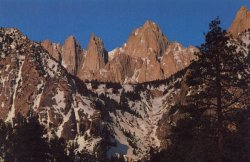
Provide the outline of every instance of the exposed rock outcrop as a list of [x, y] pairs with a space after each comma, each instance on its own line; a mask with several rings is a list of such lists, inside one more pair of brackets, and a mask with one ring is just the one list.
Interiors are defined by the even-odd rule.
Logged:
[[76, 40], [74, 36], [69, 36], [65, 41], [63, 46], [62, 46], [58, 43], [53, 43], [48, 40], [41, 42], [41, 44], [45, 50], [46, 49], [52, 57], [56, 59], [59, 63], [63, 65], [64, 69], [65, 67], [69, 73], [73, 75], [77, 75], [78, 71], [78, 69], [82, 66], [84, 58], [85, 52], [83, 48], [82, 50], [79, 44]]
[[117, 48], [110, 52], [109, 53], [109, 61], [107, 65], [102, 69], [98, 73], [95, 78], [101, 81], [107, 81], [123, 83], [141, 83], [156, 80], [160, 80], [164, 79], [188, 66], [193, 59], [195, 59], [194, 52], [199, 51], [193, 47], [185, 48], [180, 44], [176, 42], [171, 43], [167, 39], [156, 24], [151, 21], [147, 21], [143, 26], [133, 31], [127, 42], [121, 48]]
[[188, 66], [194, 58], [194, 52], [198, 50], [193, 47], [185, 48], [180, 44], [176, 42], [171, 43], [166, 37], [155, 23], [151, 21], [146, 21], [143, 26], [133, 31], [128, 40], [122, 47], [115, 49], [108, 54], [101, 39], [92, 34], [86, 51], [81, 48], [73, 36], [70, 36], [65, 42], [65, 43], [60, 50], [59, 45], [46, 41], [42, 42], [42, 46], [57, 60], [61, 59], [61, 63], [67, 70], [70, 73], [77, 76], [83, 80], [96, 80], [105, 82], [128, 83], [141, 83], [155, 80], [159, 80], [167, 78], [171, 75]]
[[127, 54], [133, 57], [138, 57], [145, 58], [152, 54], [156, 56], [162, 56], [170, 42], [167, 39], [158, 26], [154, 23], [154, 22], [147, 20], [143, 26], [133, 31], [128, 40], [126, 45], [124, 49]]
[[92, 80], [95, 76], [96, 73], [99, 72], [100, 69], [104, 68], [104, 67], [108, 61], [108, 54], [104, 47], [104, 45], [101, 39], [97, 37], [92, 34], [89, 42], [85, 58], [82, 66], [80, 70], [79, 68], [79, 72], [78, 74], [79, 78], [83, 79], [84, 80]]
[[250, 10], [249, 12], [246, 6], [242, 6], [238, 12], [237, 13], [234, 20], [231, 25], [229, 29], [229, 32], [235, 37], [236, 37], [241, 33], [250, 28]]
[[[176, 120], [181, 116], [177, 112], [169, 116], [171, 106], [177, 103], [185, 104], [188, 94], [192, 91], [191, 87], [187, 87], [185, 77], [186, 69], [179, 71], [187, 66], [193, 58], [193, 53], [196, 49], [194, 47], [184, 48], [180, 44], [175, 42], [169, 44], [162, 56], [158, 56], [153, 53], [149, 54], [146, 58], [133, 57], [125, 52], [123, 47], [116, 50], [108, 62], [105, 62], [106, 56], [103, 52], [104, 48], [100, 40], [92, 38], [89, 49], [89, 54], [94, 54], [100, 57], [93, 57], [98, 64], [93, 66], [89, 65], [87, 67], [96, 71], [94, 76], [99, 80], [124, 83], [136, 82], [143, 82], [161, 77], [166, 79], [139, 84], [99, 83], [95, 81], [89, 82], [84, 82], [73, 75], [70, 75], [62, 65], [38, 43], [31, 41], [18, 30], [12, 28], [6, 29], [1, 27], [0, 32], [0, 118], [7, 122], [12, 120], [19, 113], [25, 116], [31, 110], [38, 113], [40, 122], [46, 127], [48, 132], [44, 135], [50, 136], [52, 132], [68, 141], [75, 141], [78, 145], [75, 152], [84, 151], [84, 153], [93, 155], [97, 157], [101, 154], [111, 156], [118, 154], [123, 155], [128, 159], [139, 160], [145, 157], [148, 153], [150, 148], [160, 149], [168, 146], [168, 136], [171, 125], [175, 124]], [[249, 46], [249, 31], [242, 38], [242, 43], [237, 45], [244, 49]], [[167, 63], [176, 68], [172, 69], [165, 65]], [[91, 57], [87, 59], [91, 61]], [[177, 69], [178, 72], [174, 74]]]
[[167, 78], [177, 72], [185, 68], [190, 65], [191, 61], [195, 59], [195, 57], [194, 53], [199, 51], [198, 50], [198, 49], [192, 46], [188, 47], [189, 48], [184, 48], [181, 44], [177, 42], [174, 42], [170, 44], [162, 58], [160, 64], [161, 62], [161, 67], [163, 71], [164, 75], [164, 78]]
[[65, 41], [65, 42], [62, 48], [62, 65], [66, 68], [68, 72], [74, 75], [76, 75], [78, 70], [78, 64], [82, 64], [81, 60], [79, 59], [81, 54], [81, 48], [79, 44], [76, 40], [74, 36], [69, 36]]
[[61, 48], [62, 48], [60, 44], [58, 43], [53, 43], [49, 40], [44, 40], [46, 41], [41, 42], [41, 44], [45, 50], [46, 49], [49, 53], [49, 54], [59, 62], [61, 63]]
[[[40, 122], [44, 124], [50, 131], [54, 130], [57, 135], [66, 139], [69, 140], [75, 139], [76, 135], [80, 133], [80, 129], [78, 129], [81, 125], [80, 118], [90, 122], [92, 114], [86, 116], [86, 113], [84, 109], [88, 108], [90, 112], [95, 112], [95, 103], [91, 103], [80, 95], [77, 87], [77, 83], [57, 61], [51, 57], [43, 47], [39, 44], [31, 41], [18, 30], [11, 28], [1, 28], [0, 31], [0, 101], [0, 119], [7, 121], [11, 121], [19, 113], [25, 116], [31, 110], [39, 114]], [[84, 86], [82, 86], [81, 91], [84, 91]], [[49, 42], [47, 48], [51, 45]]]

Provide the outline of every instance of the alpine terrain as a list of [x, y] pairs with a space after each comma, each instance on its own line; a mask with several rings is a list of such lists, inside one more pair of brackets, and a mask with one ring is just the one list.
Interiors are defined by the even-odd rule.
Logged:
[[[55, 43], [48, 40], [37, 42], [31, 40], [17, 28], [0, 28], [0, 119], [7, 123], [12, 123], [19, 113], [26, 118], [31, 111], [38, 115], [40, 124], [44, 126], [46, 130], [44, 137], [51, 139], [55, 136], [63, 138], [68, 145], [75, 144], [74, 153], [83, 153], [94, 156], [97, 161], [107, 161], [117, 156], [123, 156], [126, 161], [149, 160], [151, 150], [157, 151], [168, 148], [170, 141], [171, 128], [181, 116], [177, 110], [174, 114], [170, 113], [172, 106], [185, 103], [188, 96], [194, 91], [193, 87], [189, 87], [186, 83], [190, 65], [198, 59], [195, 54], [200, 50], [193, 46], [185, 47], [179, 42], [171, 42], [154, 22], [148, 20], [140, 27], [132, 31], [125, 44], [110, 51], [106, 50], [102, 39], [93, 34], [89, 40], [87, 49], [83, 49], [73, 35], [69, 36], [63, 44]], [[243, 6], [237, 13], [235, 18], [228, 31], [234, 36], [229, 43], [237, 46], [238, 50], [244, 51], [245, 57], [249, 57], [250, 39], [250, 12]]]

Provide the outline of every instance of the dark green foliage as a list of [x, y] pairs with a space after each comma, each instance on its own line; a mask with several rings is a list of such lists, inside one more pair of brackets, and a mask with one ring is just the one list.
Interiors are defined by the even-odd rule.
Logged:
[[111, 88], [116, 89], [121, 89], [122, 87], [120, 83], [119, 83], [105, 82], [106, 87], [107, 89]]
[[112, 158], [108, 161], [111, 162], [125, 162], [125, 160], [123, 156], [115, 156], [111, 157]]
[[[121, 92], [120, 99], [120, 103], [118, 109], [119, 109], [123, 112], [127, 112], [141, 118], [141, 115], [135, 110], [131, 109], [131, 108], [128, 103], [128, 98], [124, 90]], [[134, 92], [137, 93], [139, 92]]]
[[97, 89], [100, 84], [98, 81], [94, 80], [92, 82], [91, 80], [91, 85], [93, 89]]
[[3, 141], [0, 145], [4, 148], [2, 155], [3, 159], [7, 162], [10, 161], [22, 162], [29, 161], [33, 162], [34, 161], [40, 162], [48, 161], [50, 158], [50, 151], [49, 146], [47, 142], [47, 139], [42, 136], [45, 134], [45, 129], [42, 127], [37, 119], [37, 116], [33, 117], [29, 117], [28, 119], [23, 118], [19, 113], [16, 118], [13, 121], [13, 128], [10, 124], [6, 123], [8, 124], [1, 123], [1, 126], [0, 133], [2, 137]]
[[141, 99], [140, 93], [139, 93], [135, 91], [127, 91], [129, 92], [124, 92], [124, 94], [123, 95], [127, 97], [125, 98], [127, 98], [131, 101], [140, 101]]
[[70, 159], [68, 155], [67, 154], [67, 149], [66, 151], [67, 145], [64, 139], [62, 138], [58, 138], [57, 136], [53, 136], [55, 137], [49, 141], [50, 147], [50, 152], [52, 156], [51, 156], [53, 161], [58, 162], [66, 162], [70, 161]]
[[[121, 91], [120, 99], [120, 103], [112, 99], [105, 94], [100, 94], [98, 97], [99, 99], [95, 101], [96, 107], [97, 109], [101, 111], [102, 115], [105, 116], [109, 116], [108, 113], [109, 111], [112, 112], [116, 113], [116, 110], [121, 110], [122, 113], [127, 112], [134, 115], [138, 117], [141, 117], [139, 113], [136, 111], [130, 108], [128, 104], [128, 99], [126, 94], [123, 89], [122, 93]], [[103, 101], [105, 102], [102, 102]], [[105, 114], [106, 112], [106, 115]]]
[[67, 162], [69, 161], [68, 157], [66, 153], [66, 142], [62, 139], [55, 136], [50, 141], [44, 136], [47, 133], [44, 127], [40, 124], [38, 120], [38, 116], [30, 114], [29, 117], [25, 118], [19, 114], [13, 120], [13, 124], [1, 122], [0, 120], [0, 157], [6, 162], [45, 162], [49, 161], [56, 162]]
[[192, 90], [191, 95], [187, 97], [187, 103], [184, 105], [175, 105], [170, 112], [172, 114], [178, 110], [181, 117], [172, 128], [169, 138], [172, 144], [166, 150], [153, 154], [151, 161], [168, 162], [174, 161], [177, 162], [205, 162], [216, 161], [220, 162], [227, 161], [227, 162], [250, 161], [249, 146], [249, 91], [249, 74], [246, 72], [249, 71], [249, 65], [242, 51], [238, 51], [236, 46], [229, 44], [230, 38], [225, 30], [221, 29], [219, 19], [215, 19], [209, 26], [209, 31], [206, 35], [205, 43], [200, 46], [200, 52], [197, 54], [198, 60], [191, 64], [187, 72], [187, 84]]
[[[1, 119], [0, 122], [0, 162], [2, 158], [3, 159], [7, 159], [6, 160], [11, 158], [11, 154], [12, 154], [10, 143], [11, 145], [10, 139], [11, 139], [13, 134], [13, 130], [11, 124], [9, 123], [4, 123]], [[9, 159], [8, 161], [10, 161]]]
[[225, 139], [225, 161], [230, 162], [235, 162], [240, 161], [249, 162], [250, 160], [250, 113], [250, 108], [249, 105], [246, 109], [242, 109], [236, 112], [234, 119], [235, 125], [237, 126], [237, 130], [226, 132], [229, 134]]
[[76, 76], [69, 74], [67, 74], [71, 76], [69, 77], [74, 79], [72, 81], [75, 83], [71, 85], [74, 85], [75, 92], [76, 91], [82, 95], [87, 96], [97, 97], [97, 94], [93, 92], [87, 88], [85, 83], [90, 83], [87, 81], [85, 82], [80, 79]]

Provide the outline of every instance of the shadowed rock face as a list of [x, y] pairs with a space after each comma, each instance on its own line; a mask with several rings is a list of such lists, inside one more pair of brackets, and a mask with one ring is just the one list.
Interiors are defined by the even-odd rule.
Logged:
[[241, 33], [250, 28], [250, 11], [245, 7], [247, 6], [242, 6], [238, 12], [237, 13], [234, 20], [229, 29], [229, 32], [235, 37], [236, 37]]

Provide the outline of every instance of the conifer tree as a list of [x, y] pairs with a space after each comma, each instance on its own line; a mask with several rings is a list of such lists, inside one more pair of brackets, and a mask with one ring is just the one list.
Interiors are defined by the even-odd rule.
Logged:
[[246, 61], [246, 57], [244, 55], [244, 51], [239, 50], [237, 46], [233, 44], [232, 39], [227, 32], [220, 27], [220, 20], [217, 18], [209, 24], [209, 31], [206, 35], [205, 39], [205, 43], [200, 46], [198, 55], [198, 60], [191, 66], [189, 75], [187, 81], [188, 86], [195, 87], [198, 92], [189, 97], [188, 106], [190, 108], [196, 108], [192, 111], [197, 111], [199, 112], [196, 117], [201, 123], [200, 127], [206, 127], [202, 133], [206, 133], [207, 135], [211, 135], [210, 139], [214, 140], [215, 137], [217, 147], [215, 148], [218, 161], [225, 161], [225, 139], [230, 132], [238, 127], [235, 122], [236, 114], [240, 109], [247, 109], [247, 104], [246, 102], [249, 98], [249, 72], [248, 74], [249, 65]]
[[[55, 135], [49, 142], [50, 146], [50, 150], [52, 161], [53, 162], [68, 162], [70, 161], [68, 156], [67, 155], [67, 144], [63, 138], [59, 138]], [[73, 156], [72, 154], [71, 156]]]
[[13, 121], [14, 129], [14, 133], [12, 141], [13, 141], [13, 153], [14, 161], [19, 162], [29, 161], [32, 162], [44, 162], [49, 160], [50, 151], [48, 142], [46, 138], [44, 137], [45, 133], [45, 130], [43, 126], [39, 124], [38, 116], [33, 116], [32, 114], [29, 118], [25, 118], [19, 114], [15, 120]]
[[[205, 43], [200, 46], [197, 55], [197, 60], [191, 64], [187, 73], [186, 83], [190, 88], [185, 104], [174, 105], [173, 109], [178, 110], [182, 117], [172, 128], [172, 133], [170, 137], [172, 144], [165, 153], [159, 153], [164, 156], [161, 161], [175, 161], [198, 162], [215, 161], [219, 162], [228, 161], [249, 161], [246, 149], [242, 144], [248, 145], [249, 132], [244, 131], [244, 123], [249, 123], [249, 114], [243, 119], [244, 112], [249, 112], [249, 88], [249, 64], [243, 51], [233, 43], [232, 39], [228, 33], [220, 27], [220, 20], [217, 18], [210, 23], [208, 32], [205, 36]], [[243, 147], [245, 149], [235, 149]], [[247, 140], [240, 141], [242, 138]]]
[[11, 143], [10, 139], [11, 139], [13, 134], [13, 130], [11, 124], [9, 123], [5, 123], [4, 121], [0, 120], [0, 161], [4, 161], [4, 159], [11, 159], [11, 148], [10, 150]]

